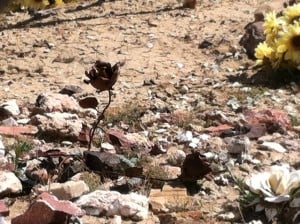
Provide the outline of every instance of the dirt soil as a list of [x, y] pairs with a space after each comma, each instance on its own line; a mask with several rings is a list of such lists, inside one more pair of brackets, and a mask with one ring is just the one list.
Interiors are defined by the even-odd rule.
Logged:
[[[237, 77], [242, 74], [250, 75], [254, 72], [246, 69], [255, 63], [247, 57], [239, 42], [244, 32], [245, 25], [254, 20], [254, 11], [263, 4], [273, 5], [273, 1], [240, 0], [199, 0], [195, 9], [181, 9], [181, 3], [175, 0], [149, 1], [117, 0], [107, 1], [102, 4], [92, 5], [87, 1], [76, 4], [70, 4], [50, 10], [51, 15], [33, 19], [27, 12], [6, 13], [4, 24], [0, 31], [0, 96], [1, 102], [11, 99], [16, 99], [19, 105], [34, 104], [37, 96], [43, 92], [57, 92], [67, 85], [76, 85], [84, 89], [84, 93], [96, 93], [92, 87], [83, 83], [84, 73], [98, 59], [114, 63], [124, 59], [126, 63], [122, 68], [120, 77], [114, 88], [114, 97], [111, 107], [120, 107], [130, 104], [139, 104], [148, 108], [154, 105], [161, 108], [182, 109], [193, 111], [199, 102], [206, 102], [203, 110], [218, 109], [234, 116], [236, 112], [226, 103], [234, 97], [238, 99], [241, 105], [248, 105], [247, 96], [251, 96], [254, 101], [251, 106], [257, 109], [273, 108], [287, 110], [291, 107], [299, 111], [298, 87], [294, 84], [275, 89], [265, 84], [253, 84], [244, 82]], [[227, 223], [224, 221], [217, 221], [216, 217], [226, 204], [234, 203], [238, 197], [238, 191], [233, 187], [213, 186], [216, 191], [212, 198], [203, 198], [201, 211], [203, 220], [195, 223]], [[299, 150], [282, 157], [283, 161], [294, 164], [299, 160]], [[236, 80], [244, 87], [251, 87], [250, 92], [244, 92], [233, 86]], [[89, 216], [86, 223], [105, 223]], [[252, 166], [247, 172], [238, 171], [244, 177], [251, 173]], [[103, 101], [106, 102], [106, 94]]]

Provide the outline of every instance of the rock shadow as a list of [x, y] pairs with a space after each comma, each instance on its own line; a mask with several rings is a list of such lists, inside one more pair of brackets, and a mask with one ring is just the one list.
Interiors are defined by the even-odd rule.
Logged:
[[244, 72], [240, 74], [227, 76], [227, 81], [232, 83], [237, 82], [242, 83], [240, 84], [248, 85], [264, 87], [272, 89], [284, 88], [293, 83], [300, 87], [300, 71], [295, 69], [296, 70], [280, 69], [276, 71], [275, 71], [270, 68], [262, 68], [258, 70], [251, 74], [250, 70]]

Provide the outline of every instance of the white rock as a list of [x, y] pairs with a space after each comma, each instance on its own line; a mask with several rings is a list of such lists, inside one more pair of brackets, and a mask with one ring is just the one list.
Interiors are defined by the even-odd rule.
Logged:
[[177, 135], [177, 139], [179, 143], [191, 142], [193, 138], [193, 135], [191, 131], [187, 131], [182, 133], [181, 133]]
[[206, 158], [210, 160], [215, 159], [219, 158], [218, 157], [215, 153], [211, 152], [205, 152], [207, 153], [203, 153], [203, 154]]
[[9, 224], [5, 221], [4, 216], [3, 218], [0, 214], [0, 224]]
[[18, 193], [22, 191], [22, 185], [20, 181], [15, 175], [14, 173], [6, 171], [0, 171], [0, 195], [3, 196], [15, 193]]
[[112, 220], [110, 220], [109, 224], [122, 224], [122, 217], [117, 215], [115, 215]]
[[28, 118], [24, 118], [22, 119], [18, 119], [17, 122], [19, 124], [23, 124], [24, 125], [29, 123], [30, 119]]
[[11, 100], [10, 100], [0, 105], [0, 107], [4, 109], [12, 115], [15, 116], [20, 114], [20, 112], [19, 108], [15, 99]]
[[236, 218], [234, 213], [233, 212], [229, 212], [224, 214], [220, 214], [219, 213], [218, 218], [225, 221], [231, 221]]
[[2, 141], [2, 136], [0, 136], [0, 156], [5, 156], [5, 147]]
[[265, 148], [269, 150], [272, 150], [283, 153], [287, 151], [286, 150], [284, 147], [277, 143], [273, 142], [263, 142], [260, 146], [260, 147]]
[[[50, 188], [50, 193], [57, 197], [58, 199], [63, 200], [68, 200], [79, 197], [85, 193], [86, 193], [89, 191], [89, 187], [87, 185], [84, 181], [68, 181], [64, 183], [51, 183]], [[39, 193], [46, 192], [48, 192], [49, 188], [49, 186], [42, 186], [35, 190]]]
[[115, 152], [115, 147], [111, 144], [107, 142], [105, 142], [101, 144], [101, 149], [102, 149], [107, 152], [115, 153], [116, 151]]
[[85, 195], [78, 199], [75, 203], [80, 207], [85, 210], [87, 214], [99, 216], [101, 214], [109, 216], [119, 215], [125, 217], [131, 218], [137, 220], [142, 220], [148, 217], [148, 198], [144, 196], [135, 193], [131, 193], [126, 195], [121, 194], [115, 191], [109, 191], [97, 190], [89, 194]]
[[189, 147], [194, 148], [194, 149], [197, 148], [200, 142], [200, 139], [196, 138], [192, 138], [191, 142], [189, 143]]
[[247, 223], [249, 224], [263, 224], [263, 222], [259, 220], [253, 220], [249, 222]]
[[197, 137], [202, 141], [207, 141], [212, 137], [210, 135], [206, 134], [202, 134]]

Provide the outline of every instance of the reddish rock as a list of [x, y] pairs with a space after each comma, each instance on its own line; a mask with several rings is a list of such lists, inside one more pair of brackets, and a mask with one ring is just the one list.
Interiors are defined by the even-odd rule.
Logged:
[[223, 124], [218, 126], [213, 126], [203, 129], [207, 132], [209, 132], [220, 133], [225, 131], [234, 129], [235, 128], [231, 126], [226, 124]]
[[135, 143], [131, 141], [127, 138], [126, 137], [122, 131], [117, 129], [111, 129], [106, 132], [110, 141], [114, 146], [116, 146], [124, 148], [130, 148], [135, 145]]
[[37, 200], [33, 203], [25, 213], [12, 219], [11, 224], [39, 224], [62, 223], [67, 223], [67, 222], [71, 216], [83, 216], [84, 212], [74, 204], [69, 201], [59, 201], [56, 197], [51, 195], [47, 193], [43, 193], [38, 196]]
[[0, 126], [0, 133], [1, 135], [16, 136], [24, 134], [35, 134], [39, 131], [38, 130], [36, 127], [32, 126], [28, 125], [30, 126]]
[[8, 216], [9, 214], [9, 209], [5, 203], [4, 201], [0, 200], [0, 216]]
[[291, 122], [289, 117], [287, 113], [283, 111], [274, 109], [267, 109], [265, 110], [257, 111], [251, 110], [247, 110], [244, 112], [245, 118], [249, 125], [260, 124], [265, 124], [268, 132], [270, 133], [279, 132], [283, 132], [291, 127]]

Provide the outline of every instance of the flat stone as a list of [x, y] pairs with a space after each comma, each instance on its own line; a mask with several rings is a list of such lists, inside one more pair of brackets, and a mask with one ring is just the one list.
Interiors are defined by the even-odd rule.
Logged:
[[89, 188], [85, 182], [80, 180], [81, 181], [68, 181], [64, 183], [53, 183], [50, 185], [50, 189], [49, 190], [49, 186], [42, 186], [36, 189], [36, 191], [38, 194], [49, 191], [52, 195], [56, 196], [59, 200], [68, 200], [80, 197], [80, 196], [89, 191]]
[[282, 153], [286, 152], [286, 149], [282, 146], [279, 144], [275, 142], [263, 142], [260, 146], [259, 144], [259, 148], [264, 149], [270, 150], [274, 150], [274, 151]]
[[173, 207], [180, 204], [181, 203], [182, 205], [185, 204], [191, 200], [191, 197], [187, 195], [187, 193], [186, 188], [172, 187], [169, 185], [164, 185], [164, 186], [161, 190], [159, 189], [151, 189], [149, 197], [149, 202], [154, 213], [167, 212]]
[[27, 125], [25, 126], [0, 126], [0, 134], [5, 135], [12, 136], [16, 136], [24, 134], [36, 134], [38, 131], [37, 127], [31, 125]]

